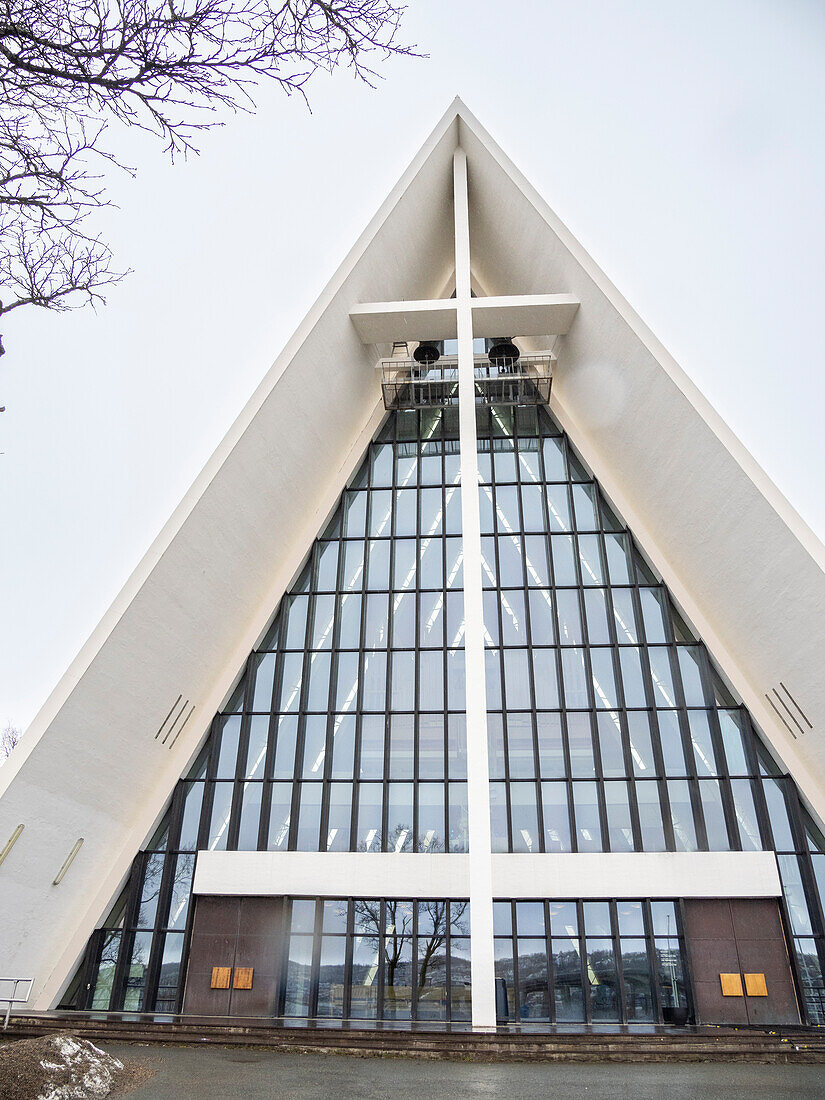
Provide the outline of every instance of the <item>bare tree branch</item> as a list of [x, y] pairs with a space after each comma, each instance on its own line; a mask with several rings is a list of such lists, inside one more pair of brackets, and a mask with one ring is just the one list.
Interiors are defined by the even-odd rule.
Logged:
[[0, 736], [0, 764], [4, 760], [9, 757], [12, 751], [19, 741], [21, 736], [21, 731], [17, 728], [9, 721]]
[[102, 290], [121, 279], [106, 243], [86, 229], [86, 219], [107, 202], [99, 174], [101, 166], [119, 163], [105, 145], [107, 122], [114, 121], [158, 134], [170, 156], [195, 150], [200, 133], [221, 124], [226, 111], [253, 110], [255, 85], [264, 80], [273, 81], [285, 92], [306, 98], [306, 85], [314, 73], [344, 67], [372, 87], [376, 78], [375, 64], [396, 55], [420, 56], [397, 38], [404, 8], [391, 0], [49, 0], [0, 0], [0, 256], [1, 314], [27, 304], [62, 310], [80, 302], [103, 302]]

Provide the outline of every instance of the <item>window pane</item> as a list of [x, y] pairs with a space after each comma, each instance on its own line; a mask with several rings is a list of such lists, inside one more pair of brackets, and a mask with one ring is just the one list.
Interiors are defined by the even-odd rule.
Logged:
[[657, 707], [676, 707], [676, 702], [668, 649], [663, 647], [652, 647], [648, 650], [654, 693], [654, 702]]
[[552, 596], [551, 590], [535, 588], [529, 591], [529, 600], [532, 641], [533, 645], [551, 645], [555, 644]]
[[551, 547], [554, 575], [554, 582], [556, 586], [569, 586], [577, 584], [573, 545], [573, 535], [556, 535], [551, 537]]
[[735, 816], [742, 850], [747, 851], [762, 850], [762, 844], [754, 800], [753, 787], [752, 781], [747, 779], [732, 779], [731, 784]]
[[521, 778], [530, 779], [535, 778], [534, 744], [532, 715], [523, 713], [514, 714], [510, 713], [507, 718], [507, 729], [509, 772], [511, 778]]
[[574, 812], [576, 824], [577, 848], [579, 852], [590, 851], [603, 851], [601, 834], [600, 819], [597, 794], [597, 786], [595, 782], [588, 782], [578, 781], [573, 783]]
[[557, 778], [566, 776], [566, 768], [564, 754], [564, 747], [560, 715], [556, 713], [538, 712], [536, 716], [540, 775], [544, 778]]
[[652, 748], [649, 716], [645, 713], [629, 712], [627, 716], [631, 753], [635, 775], [648, 777], [656, 774], [656, 771]]
[[258, 849], [258, 836], [260, 821], [263, 784], [259, 782], [248, 782], [243, 785], [242, 798], [242, 804], [237, 846], [238, 851], [253, 851]]
[[220, 736], [220, 750], [215, 774], [217, 778], [231, 779], [235, 778], [241, 722], [240, 716], [228, 718], [224, 721]]
[[683, 775], [687, 772], [678, 714], [674, 711], [659, 711], [657, 715], [660, 739], [666, 775]]
[[568, 713], [567, 718], [568, 738], [571, 766], [571, 772], [574, 777], [587, 777], [595, 775], [595, 768], [590, 718], [588, 714]]
[[589, 644], [606, 644], [610, 642], [606, 605], [605, 590], [600, 588], [589, 588], [584, 590], [584, 598]]
[[667, 784], [676, 849], [678, 851], [697, 851], [697, 845], [689, 785], [686, 780], [670, 780]]
[[413, 851], [413, 783], [388, 783], [387, 836], [385, 851], [392, 852]]
[[519, 709], [525, 709], [531, 706], [528, 663], [528, 654], [526, 650], [504, 650], [504, 689], [508, 708]]
[[605, 781], [605, 797], [610, 850], [614, 852], [635, 850], [632, 827], [627, 783], [623, 781]]
[[394, 779], [412, 779], [414, 775], [414, 720], [413, 715], [393, 715], [390, 719], [390, 739], [389, 778]]
[[420, 852], [442, 852], [446, 851], [445, 840], [445, 822], [444, 785], [440, 783], [419, 783], [418, 788], [418, 829], [416, 841], [416, 850]]
[[621, 647], [619, 652], [623, 686], [626, 706], [632, 708], [647, 706], [646, 697], [642, 673], [639, 648]]
[[428, 537], [422, 539], [419, 546], [419, 586], [424, 589], [443, 587], [443, 561], [444, 541], [440, 538]]
[[777, 851], [789, 851], [795, 848], [783, 786], [780, 781], [764, 776], [762, 782], [768, 809], [768, 814], [775, 845]]
[[718, 713], [728, 770], [730, 775], [747, 775], [750, 771], [747, 761], [747, 756], [745, 746], [745, 735], [743, 727], [743, 719], [739, 712], [719, 709]]
[[493, 852], [503, 853], [509, 851], [508, 820], [506, 789], [506, 784], [502, 782], [490, 782], [491, 843]]
[[385, 720], [383, 716], [366, 716], [362, 717], [360, 745], [360, 779], [377, 779], [383, 777], [384, 767], [384, 752]]
[[554, 980], [555, 1017], [557, 1022], [583, 1022], [585, 1017], [582, 976], [582, 966], [581, 951], [578, 939], [553, 939], [552, 944], [552, 960]]
[[719, 774], [712, 744], [708, 718], [708, 713], [704, 711], [688, 711], [690, 733], [693, 747], [697, 775], [714, 775]]
[[701, 679], [699, 663], [699, 651], [697, 647], [681, 647], [677, 649], [685, 701], [688, 706], [705, 706], [705, 697]]
[[561, 589], [556, 594], [556, 602], [558, 621], [559, 639], [560, 645], [582, 645], [583, 637], [578, 594], [577, 590], [569, 590]]
[[569, 492], [567, 484], [552, 484], [547, 486], [546, 490], [549, 520], [549, 527], [551, 532], [568, 533], [573, 529], [570, 516]]
[[589, 707], [589, 699], [583, 649], [561, 649], [565, 704], [568, 709], [581, 709]]
[[542, 787], [542, 800], [544, 827], [544, 847], [546, 852], [571, 852], [570, 829], [567, 790], [567, 784], [560, 782], [543, 782]]
[[725, 851], [730, 849], [719, 781], [707, 778], [699, 783], [700, 794], [705, 821], [708, 841], [708, 851]]
[[597, 722], [602, 769], [603, 776], [625, 776], [625, 767], [621, 724], [618, 712], [598, 713]]
[[640, 594], [646, 641], [651, 644], [668, 641], [665, 626], [666, 618], [666, 597], [662, 589], [640, 588]]
[[628, 1023], [655, 1021], [656, 1011], [652, 988], [646, 941], [642, 939], [623, 939], [621, 941], [621, 960], [624, 989], [625, 1017]]
[[276, 657], [276, 653], [268, 653], [261, 657], [256, 668], [252, 708], [255, 711], [269, 712], [271, 708]]
[[367, 596], [364, 626], [364, 645], [367, 650], [386, 648], [388, 641], [388, 622], [389, 598], [387, 594], [371, 594]]
[[619, 645], [637, 645], [639, 641], [639, 634], [636, 621], [632, 590], [628, 588], [614, 588], [611, 592], [617, 641]]
[[572, 485], [572, 493], [577, 531], [596, 531], [599, 527], [596, 505], [596, 493], [595, 486], [591, 483], [581, 483]]
[[598, 535], [578, 535], [578, 551], [583, 586], [600, 586], [605, 583], [605, 579], [600, 550], [600, 538]]
[[533, 668], [536, 700], [535, 705], [539, 708], [557, 708], [559, 704], [556, 657], [556, 651], [551, 649], [532, 649]]
[[360, 783], [358, 795], [358, 821], [356, 839], [356, 851], [381, 851], [381, 837], [383, 793], [382, 785], [378, 783]]
[[233, 791], [233, 784], [229, 782], [220, 782], [213, 785], [213, 805], [207, 846], [209, 850], [225, 850], [227, 846]]
[[333, 782], [329, 788], [329, 812], [325, 847], [327, 851], [348, 851], [350, 847], [352, 796], [353, 787], [351, 783]]
[[532, 782], [516, 782], [510, 784], [512, 843], [514, 852], [536, 852], [540, 850], [538, 838], [538, 821], [536, 799], [536, 785]]
[[322, 783], [309, 782], [300, 784], [300, 807], [298, 815], [298, 824], [295, 847], [296, 851], [319, 851], [319, 839]]
[[547, 544], [545, 536], [526, 535], [524, 541], [525, 566], [527, 575], [527, 582], [529, 586], [546, 587], [550, 586], [550, 575]]
[[319, 966], [317, 1015], [321, 1017], [341, 1018], [343, 1014], [344, 998], [345, 961], [346, 938], [342, 936], [323, 936], [321, 942]]
[[539, 485], [522, 485], [521, 494], [523, 521], [522, 530], [540, 532], [545, 531], [545, 523], [543, 511], [542, 490]]
[[618, 703], [614, 674], [612, 649], [603, 647], [593, 647], [590, 651], [595, 704], [598, 709], [615, 709]]
[[268, 845], [268, 850], [286, 850], [288, 846], [291, 816], [292, 783], [272, 783]]
[[618, 980], [612, 940], [605, 938], [588, 938], [586, 942], [587, 958], [587, 970], [590, 988], [590, 1007], [592, 1019], [596, 1021], [618, 1021], [621, 1017], [621, 1013], [618, 989]]
[[636, 792], [641, 834], [642, 850], [647, 852], [662, 851], [666, 849], [658, 782], [654, 780], [636, 781]]
[[353, 774], [355, 741], [355, 716], [350, 714], [339, 714], [334, 717], [332, 732], [332, 760], [331, 777], [337, 779], [352, 778]]
[[304, 743], [302, 776], [308, 779], [323, 779], [326, 745], [326, 732], [327, 720], [325, 715], [308, 715], [304, 720]]

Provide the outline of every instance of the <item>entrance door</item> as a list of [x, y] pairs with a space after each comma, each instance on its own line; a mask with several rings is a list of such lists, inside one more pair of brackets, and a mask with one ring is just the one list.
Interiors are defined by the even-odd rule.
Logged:
[[766, 1024], [795, 1024], [799, 1022], [799, 1013], [777, 899], [689, 899], [684, 902], [684, 929], [692, 971], [697, 1023]]
[[283, 899], [268, 897], [218, 897], [200, 896], [196, 901], [184, 998], [184, 1012], [201, 1015], [236, 1016], [274, 1016], [279, 1014], [279, 971], [283, 955]]

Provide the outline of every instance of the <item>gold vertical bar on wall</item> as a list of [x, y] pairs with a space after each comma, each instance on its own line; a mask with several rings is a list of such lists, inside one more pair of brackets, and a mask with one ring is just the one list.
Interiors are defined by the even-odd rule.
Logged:
[[84, 842], [84, 838], [79, 838], [73, 847], [60, 869], [52, 884], [59, 885]]
[[3, 863], [22, 833], [24, 825], [19, 823], [0, 853], [0, 866]]

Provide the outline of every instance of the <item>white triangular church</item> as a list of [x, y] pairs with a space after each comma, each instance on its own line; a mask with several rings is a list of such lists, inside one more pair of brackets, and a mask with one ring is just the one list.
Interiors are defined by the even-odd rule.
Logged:
[[302, 323], [0, 773], [0, 974], [34, 980], [29, 1008], [318, 1022], [450, 1027], [825, 1023], [824, 940], [825, 549], [602, 272], [458, 98], [448, 110]]

